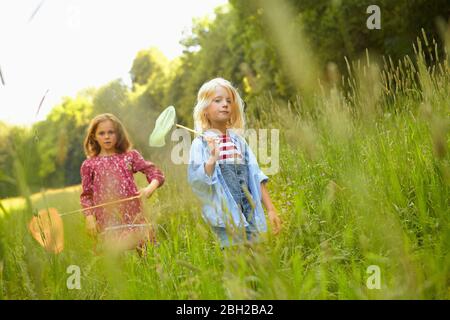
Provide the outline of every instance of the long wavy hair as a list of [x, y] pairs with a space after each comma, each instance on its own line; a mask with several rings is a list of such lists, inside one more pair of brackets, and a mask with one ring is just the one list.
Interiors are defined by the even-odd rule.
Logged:
[[95, 116], [91, 121], [87, 130], [85, 139], [84, 140], [84, 150], [87, 157], [89, 158], [97, 156], [100, 152], [101, 148], [99, 144], [95, 139], [95, 135], [99, 124], [102, 122], [110, 120], [114, 126], [117, 139], [116, 143], [115, 148], [118, 153], [124, 153], [128, 151], [132, 148], [132, 144], [129, 139], [128, 134], [125, 128], [119, 119], [114, 115], [109, 113], [106, 113]]

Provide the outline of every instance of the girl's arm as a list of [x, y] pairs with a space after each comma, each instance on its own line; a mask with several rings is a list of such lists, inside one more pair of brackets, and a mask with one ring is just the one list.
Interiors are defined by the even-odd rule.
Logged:
[[[89, 165], [85, 162], [83, 162], [80, 171], [82, 190], [80, 197], [80, 203], [83, 208], [94, 206], [93, 197], [93, 182], [92, 171]], [[85, 216], [93, 215], [94, 214], [93, 210], [85, 210], [83, 212]]]
[[[207, 154], [204, 149], [209, 147], [203, 145], [203, 138], [196, 137], [192, 142], [189, 156], [188, 175], [188, 182], [195, 193], [202, 198], [205, 197], [210, 197], [213, 185], [219, 183], [217, 173], [215, 169], [215, 161], [207, 161], [215, 159], [210, 159], [210, 154]], [[209, 173], [206, 171], [209, 170]]]
[[148, 198], [157, 188], [163, 185], [165, 178], [163, 172], [159, 169], [150, 161], [146, 161], [138, 151], [133, 150], [133, 172], [136, 173], [137, 171], [141, 172], [146, 175], [147, 180], [150, 184], [148, 186], [140, 190], [140, 193], [144, 196]]
[[159, 187], [159, 180], [155, 179], [153, 180], [152, 180], [150, 184], [146, 187], [140, 190], [140, 194], [147, 198], [149, 198], [154, 191]]
[[273, 204], [267, 189], [266, 185], [268, 178], [259, 168], [258, 163], [254, 154], [250, 148], [246, 145], [244, 146], [248, 149], [249, 159], [249, 165], [254, 166], [258, 173], [258, 178], [260, 182], [261, 192], [261, 200], [268, 213], [268, 217], [273, 229], [273, 232], [275, 235], [279, 233], [281, 229], [281, 221], [279, 217]]
[[[89, 207], [94, 206], [93, 197], [93, 183], [92, 170], [86, 162], [83, 162], [81, 167], [80, 172], [82, 183], [82, 192], [80, 196], [80, 202], [82, 207], [85, 208]], [[83, 212], [86, 217], [86, 229], [88, 233], [93, 236], [97, 233], [96, 218], [92, 209], [83, 211]]]
[[205, 166], [205, 172], [209, 175], [207, 176], [212, 176], [213, 173], [215, 168], [215, 165], [218, 159], [220, 152], [218, 144], [215, 139], [215, 138], [210, 137], [206, 138], [206, 139], [208, 143], [208, 146], [210, 150], [210, 156], [208, 160], [206, 161]]
[[261, 183], [262, 202], [268, 213], [269, 220], [273, 228], [273, 233], [276, 235], [280, 232], [281, 228], [281, 221], [279, 217], [273, 204], [264, 181], [263, 183], [262, 181]]

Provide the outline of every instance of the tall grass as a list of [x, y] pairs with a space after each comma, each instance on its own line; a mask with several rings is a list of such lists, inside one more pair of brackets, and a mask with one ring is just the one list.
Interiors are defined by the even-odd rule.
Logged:
[[[157, 229], [160, 246], [150, 248], [147, 257], [141, 257], [132, 251], [117, 255], [95, 255], [92, 250], [93, 242], [85, 233], [83, 215], [64, 216], [65, 232], [65, 250], [57, 256], [45, 252], [28, 234], [26, 226], [35, 208], [56, 207], [60, 212], [78, 209], [78, 193], [76, 188], [29, 197], [32, 209], [3, 200], [3, 215], [0, 219], [0, 298], [5, 299], [411, 299], [450, 299], [450, 208], [449, 115], [450, 98], [448, 59], [433, 62], [432, 66], [426, 65], [422, 42], [418, 41], [416, 57], [407, 57], [396, 65], [387, 59], [380, 69], [367, 57], [358, 62], [348, 64], [350, 77], [341, 83], [348, 91], [341, 91], [339, 83], [321, 89], [307, 104], [302, 98], [287, 105], [269, 98], [261, 98], [250, 106], [250, 127], [280, 128], [280, 172], [270, 178], [269, 190], [284, 223], [281, 235], [277, 237], [267, 234], [263, 243], [249, 247], [241, 246], [221, 251], [216, 239], [201, 217], [201, 208], [186, 181], [186, 165], [171, 165], [168, 155], [161, 164], [167, 176], [166, 184], [145, 205]], [[69, 290], [66, 284], [70, 264], [81, 267], [81, 290]], [[367, 267], [377, 265], [381, 272], [381, 289], [369, 289], [366, 283], [369, 276]], [[141, 176], [138, 183], [142, 185], [146, 182]], [[163, 153], [169, 155], [170, 144]]]

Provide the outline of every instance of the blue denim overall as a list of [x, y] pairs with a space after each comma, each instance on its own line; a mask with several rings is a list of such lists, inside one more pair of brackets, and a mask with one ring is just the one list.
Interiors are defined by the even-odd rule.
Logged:
[[249, 188], [249, 172], [247, 164], [247, 150], [245, 150], [244, 163], [220, 163], [219, 166], [227, 186], [234, 200], [245, 217], [249, 225], [245, 229], [245, 241], [244, 238], [244, 233], [228, 234], [226, 228], [220, 227], [213, 227], [221, 242], [222, 246], [229, 246], [233, 244], [236, 244], [247, 241], [257, 241], [258, 231], [255, 225], [254, 214], [254, 203]]

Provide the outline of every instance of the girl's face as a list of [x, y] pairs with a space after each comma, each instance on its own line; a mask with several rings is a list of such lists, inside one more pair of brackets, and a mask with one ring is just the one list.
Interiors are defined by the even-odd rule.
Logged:
[[215, 90], [215, 95], [214, 93], [213, 99], [209, 106], [205, 110], [206, 116], [211, 123], [213, 128], [222, 128], [227, 125], [228, 121], [231, 119], [232, 113], [232, 106], [231, 108], [232, 99], [228, 92], [225, 88], [221, 86], [217, 86]]
[[114, 124], [111, 120], [107, 120], [99, 123], [96, 130], [95, 135], [95, 140], [99, 143], [102, 152], [114, 152], [117, 141], [117, 135], [116, 130]]

